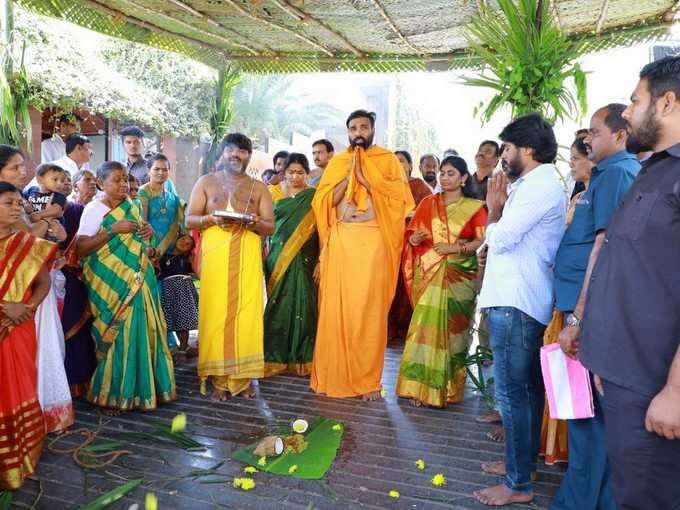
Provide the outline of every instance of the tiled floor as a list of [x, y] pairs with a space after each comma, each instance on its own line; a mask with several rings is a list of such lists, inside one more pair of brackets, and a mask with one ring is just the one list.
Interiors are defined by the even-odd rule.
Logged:
[[[480, 461], [502, 459], [503, 447], [488, 440], [485, 435], [492, 427], [475, 423], [474, 418], [483, 408], [478, 397], [470, 390], [465, 402], [442, 410], [415, 408], [393, 394], [401, 349], [398, 345], [388, 348], [384, 380], [387, 395], [384, 401], [363, 403], [357, 399], [338, 400], [317, 396], [308, 389], [308, 380], [289, 376], [281, 376], [261, 381], [256, 400], [236, 398], [224, 403], [212, 403], [199, 395], [194, 365], [186, 364], [177, 367], [178, 401], [151, 414], [133, 413], [106, 419], [98, 442], [114, 440], [122, 429], [151, 431], [148, 419], [170, 420], [178, 412], [187, 413], [188, 434], [210, 447], [204, 452], [190, 452], [143, 443], [134, 444], [133, 455], [122, 457], [109, 467], [86, 473], [75, 464], [69, 455], [44, 452], [37, 474], [43, 491], [36, 509], [76, 509], [124, 481], [118, 477], [143, 478], [145, 484], [109, 508], [128, 509], [136, 503], [143, 510], [146, 491], [158, 496], [159, 510], [232, 508], [237, 509], [472, 509], [487, 508], [477, 503], [471, 495], [472, 491], [498, 482], [499, 478], [480, 473]], [[229, 458], [230, 453], [276, 425], [290, 423], [295, 417], [321, 415], [341, 421], [346, 425], [344, 440], [334, 465], [324, 481], [307, 481], [256, 473], [256, 489], [246, 492], [232, 488], [229, 483], [205, 484], [190, 480], [168, 481], [160, 480], [184, 475], [197, 468], [209, 468], [224, 460], [217, 477], [228, 481], [241, 474], [243, 466]], [[546, 509], [559, 484], [563, 469], [544, 466], [541, 462], [534, 503], [515, 507]], [[36, 480], [30, 480], [13, 496], [16, 508], [29, 508], [35, 500], [40, 487]], [[96, 427], [98, 412], [84, 401], [76, 402], [77, 427]], [[435, 473], [443, 473], [448, 482], [443, 488], [434, 488], [429, 481]], [[427, 465], [425, 472], [416, 470], [414, 460], [423, 458]], [[77, 444], [77, 437], [63, 439], [60, 445]], [[390, 489], [401, 493], [400, 499], [389, 498]]]

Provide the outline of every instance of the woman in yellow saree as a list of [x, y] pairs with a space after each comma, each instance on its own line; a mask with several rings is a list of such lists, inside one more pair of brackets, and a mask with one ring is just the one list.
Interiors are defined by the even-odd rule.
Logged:
[[106, 162], [98, 169], [98, 182], [106, 194], [103, 198], [92, 201], [84, 209], [78, 234], [77, 251], [82, 260], [84, 280], [87, 286], [93, 320], [92, 332], [97, 348], [98, 365], [92, 378], [88, 395], [90, 401], [115, 412], [134, 409], [151, 410], [156, 408], [158, 402], [168, 402], [176, 398], [173, 362], [167, 343], [167, 329], [161, 306], [157, 281], [148, 254], [154, 230], [142, 219], [141, 207], [127, 196], [129, 189], [127, 169], [118, 162]]
[[318, 263], [319, 245], [314, 214], [311, 204], [316, 189], [307, 186], [307, 176], [310, 171], [306, 155], [292, 152], [286, 160], [285, 169], [286, 177], [285, 196], [273, 202], [276, 221], [276, 229], [270, 240], [270, 250], [265, 262], [268, 299], [264, 316], [264, 333], [265, 376], [269, 376], [286, 371], [302, 376], [310, 375], [317, 321], [317, 294], [313, 271]]
[[397, 384], [397, 395], [411, 399], [413, 404], [443, 407], [448, 403], [462, 401], [467, 373], [465, 359], [471, 340], [470, 329], [475, 311], [477, 264], [475, 251], [483, 242], [487, 213], [483, 202], [463, 196], [463, 187], [469, 175], [465, 161], [456, 155], [442, 160], [439, 173], [442, 192], [425, 198], [418, 207], [406, 231], [403, 264], [404, 281], [414, 310], [408, 331]]
[[18, 189], [8, 182], [0, 182], [0, 490], [12, 490], [20, 488], [25, 479], [34, 472], [41, 454], [45, 432], [45, 422], [37, 396], [37, 371], [36, 364], [37, 348], [36, 327], [34, 317], [36, 308], [49, 292], [51, 283], [48, 271], [52, 264], [57, 248], [55, 244], [37, 238], [25, 232], [18, 231], [13, 227], [21, 218], [23, 201]]

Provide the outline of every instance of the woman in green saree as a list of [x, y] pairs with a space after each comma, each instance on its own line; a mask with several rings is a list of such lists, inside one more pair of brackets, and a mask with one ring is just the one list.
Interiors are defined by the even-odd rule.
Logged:
[[152, 227], [158, 240], [158, 259], [174, 248], [176, 242], [181, 232], [185, 231], [184, 220], [184, 211], [185, 205], [178, 195], [165, 189], [169, 176], [170, 164], [168, 158], [162, 154], [156, 154], [149, 160], [150, 168], [149, 173], [150, 181], [139, 189], [138, 198], [143, 210], [143, 217]]
[[173, 361], [167, 344], [167, 329], [161, 306], [157, 281], [148, 254], [151, 249], [150, 242], [153, 237], [153, 229], [143, 220], [141, 210], [137, 203], [128, 197], [129, 187], [127, 169], [119, 162], [106, 162], [98, 169], [98, 183], [105, 195], [88, 203], [83, 212], [78, 232], [77, 251], [83, 265], [83, 278], [87, 287], [93, 320], [92, 335], [96, 343], [98, 364], [90, 384], [88, 399], [95, 404], [107, 408], [110, 414], [133, 409], [154, 410], [159, 402], [168, 402], [176, 398]]
[[439, 174], [442, 192], [426, 198], [419, 204], [406, 232], [403, 265], [404, 280], [414, 310], [408, 331], [397, 383], [397, 395], [411, 399], [412, 404], [439, 407], [462, 400], [467, 373], [465, 361], [471, 338], [471, 324], [475, 312], [477, 265], [475, 252], [483, 241], [487, 215], [484, 202], [463, 196], [463, 187], [469, 175], [465, 161], [458, 156], [449, 156], [442, 161]]
[[307, 158], [303, 154], [291, 153], [286, 160], [285, 170], [286, 180], [285, 195], [273, 204], [276, 218], [276, 229], [270, 241], [270, 250], [265, 262], [268, 299], [264, 315], [265, 333], [265, 377], [286, 371], [302, 376], [310, 375], [317, 321], [317, 297], [315, 268], [318, 262], [319, 245], [314, 216], [311, 205], [315, 190], [307, 185], [307, 177], [310, 171]]

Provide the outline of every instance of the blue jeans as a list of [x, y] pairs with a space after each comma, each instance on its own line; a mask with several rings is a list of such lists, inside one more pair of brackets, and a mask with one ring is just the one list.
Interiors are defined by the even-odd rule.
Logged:
[[494, 358], [495, 393], [503, 420], [503, 424], [506, 440], [506, 486], [515, 492], [532, 492], [531, 473], [536, 471], [544, 402], [544, 388], [540, 366], [540, 348], [543, 344], [543, 335], [545, 326], [523, 312], [513, 307], [493, 307], [488, 309], [488, 321], [490, 344]]
[[559, 490], [552, 503], [551, 510], [614, 510], [618, 508], [615, 502], [611, 471], [606, 450], [604, 414], [602, 407], [602, 397], [597, 391], [593, 383], [593, 393], [595, 400], [595, 417], [588, 419], [578, 419], [568, 420], [568, 432], [569, 458], [568, 469]]

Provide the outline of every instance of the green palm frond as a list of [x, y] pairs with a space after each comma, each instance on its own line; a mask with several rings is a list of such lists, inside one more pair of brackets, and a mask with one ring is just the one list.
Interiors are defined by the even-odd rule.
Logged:
[[[552, 122], [566, 117], [579, 118], [587, 112], [586, 91], [586, 74], [575, 61], [580, 55], [575, 45], [563, 34], [551, 15], [548, 0], [497, 0], [499, 10], [494, 10], [483, 2], [477, 16], [472, 19], [466, 34], [472, 54], [482, 62], [482, 71], [475, 76], [462, 80], [465, 85], [489, 88], [497, 93], [484, 107], [476, 109], [483, 122], [488, 122], [506, 103], [511, 106], [513, 118], [532, 112], [538, 112]], [[574, 93], [567, 85], [573, 85]]]
[[285, 140], [295, 131], [307, 135], [316, 130], [342, 122], [342, 113], [333, 106], [314, 101], [309, 95], [296, 93], [293, 87], [296, 79], [285, 75], [249, 75], [241, 82], [234, 92], [234, 101], [236, 105], [233, 127], [261, 143], [269, 137]]
[[227, 130], [233, 121], [234, 115], [234, 90], [241, 80], [241, 73], [239, 69], [231, 66], [229, 66], [219, 71], [218, 77], [215, 87], [216, 92], [215, 96], [215, 100], [211, 110], [210, 121], [210, 125], [211, 143], [205, 163], [204, 168], [204, 172], [208, 172], [212, 169], [215, 162], [220, 157], [219, 150], [221, 142]]
[[0, 143], [24, 147], [30, 157], [32, 150], [32, 128], [29, 111], [29, 98], [31, 93], [26, 68], [24, 64], [25, 44], [24, 42], [18, 70], [14, 75], [7, 75], [5, 70], [11, 70], [13, 66], [13, 60], [10, 46], [3, 47], [0, 59], [0, 105], [2, 109], [0, 113]]

